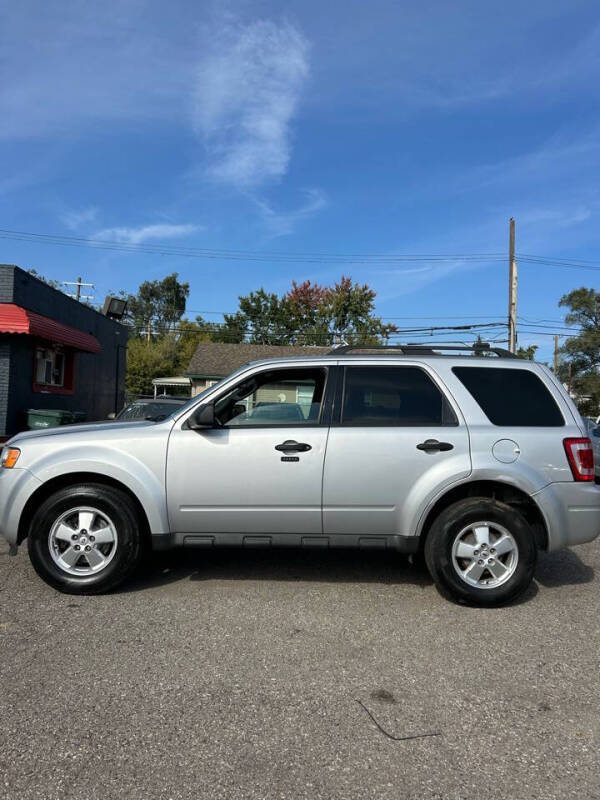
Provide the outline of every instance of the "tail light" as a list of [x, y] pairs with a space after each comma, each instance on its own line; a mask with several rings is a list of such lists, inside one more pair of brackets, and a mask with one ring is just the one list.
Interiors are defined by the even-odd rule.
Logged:
[[564, 446], [568, 461], [575, 481], [594, 481], [594, 460], [593, 447], [590, 439], [586, 437], [584, 438], [568, 438], [564, 439]]

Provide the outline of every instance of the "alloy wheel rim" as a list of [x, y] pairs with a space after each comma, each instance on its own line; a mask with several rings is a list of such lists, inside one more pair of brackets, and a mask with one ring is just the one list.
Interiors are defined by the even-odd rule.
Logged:
[[516, 541], [509, 530], [495, 522], [477, 521], [466, 526], [456, 535], [452, 548], [452, 565], [463, 582], [472, 587], [483, 589], [491, 589], [500, 586], [508, 581], [514, 573], [518, 563], [519, 553]]
[[55, 564], [64, 572], [70, 575], [83, 577], [99, 573], [107, 567], [116, 554], [118, 543], [117, 531], [113, 522], [104, 512], [89, 506], [78, 507], [66, 511], [55, 521], [50, 530], [48, 543], [50, 554]]

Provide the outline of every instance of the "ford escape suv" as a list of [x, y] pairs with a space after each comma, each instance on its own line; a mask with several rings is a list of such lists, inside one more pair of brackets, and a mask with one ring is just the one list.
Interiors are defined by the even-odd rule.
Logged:
[[100, 593], [114, 588], [132, 574], [146, 544], [158, 551], [173, 547], [208, 548], [222, 546], [386, 549], [409, 554], [423, 553], [433, 580], [448, 597], [482, 605], [506, 604], [524, 591], [532, 579], [538, 550], [553, 550], [593, 540], [600, 531], [600, 488], [594, 481], [593, 451], [581, 418], [566, 391], [547, 368], [484, 345], [477, 348], [403, 346], [386, 348], [337, 348], [326, 356], [276, 359], [248, 364], [161, 420], [80, 425], [18, 434], [2, 450], [0, 477], [0, 531], [15, 551], [26, 539], [33, 568], [49, 585], [68, 593]]

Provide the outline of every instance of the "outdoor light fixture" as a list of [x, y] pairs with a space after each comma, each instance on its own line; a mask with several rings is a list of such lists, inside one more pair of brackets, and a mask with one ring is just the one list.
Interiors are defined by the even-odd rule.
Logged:
[[112, 319], [119, 320], [124, 316], [127, 305], [127, 300], [118, 297], [106, 296], [102, 314]]

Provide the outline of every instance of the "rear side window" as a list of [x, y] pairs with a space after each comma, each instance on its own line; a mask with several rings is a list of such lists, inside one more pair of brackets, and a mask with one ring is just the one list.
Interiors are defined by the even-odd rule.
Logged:
[[454, 425], [458, 424], [455, 414], [440, 390], [425, 371], [417, 367], [387, 367], [346, 367], [342, 409], [342, 424], [358, 426], [395, 426]]
[[453, 367], [453, 371], [477, 402], [487, 417], [494, 425], [503, 426], [551, 427], [565, 426], [564, 419], [553, 397], [539, 377], [529, 370], [515, 368], [477, 367]]

